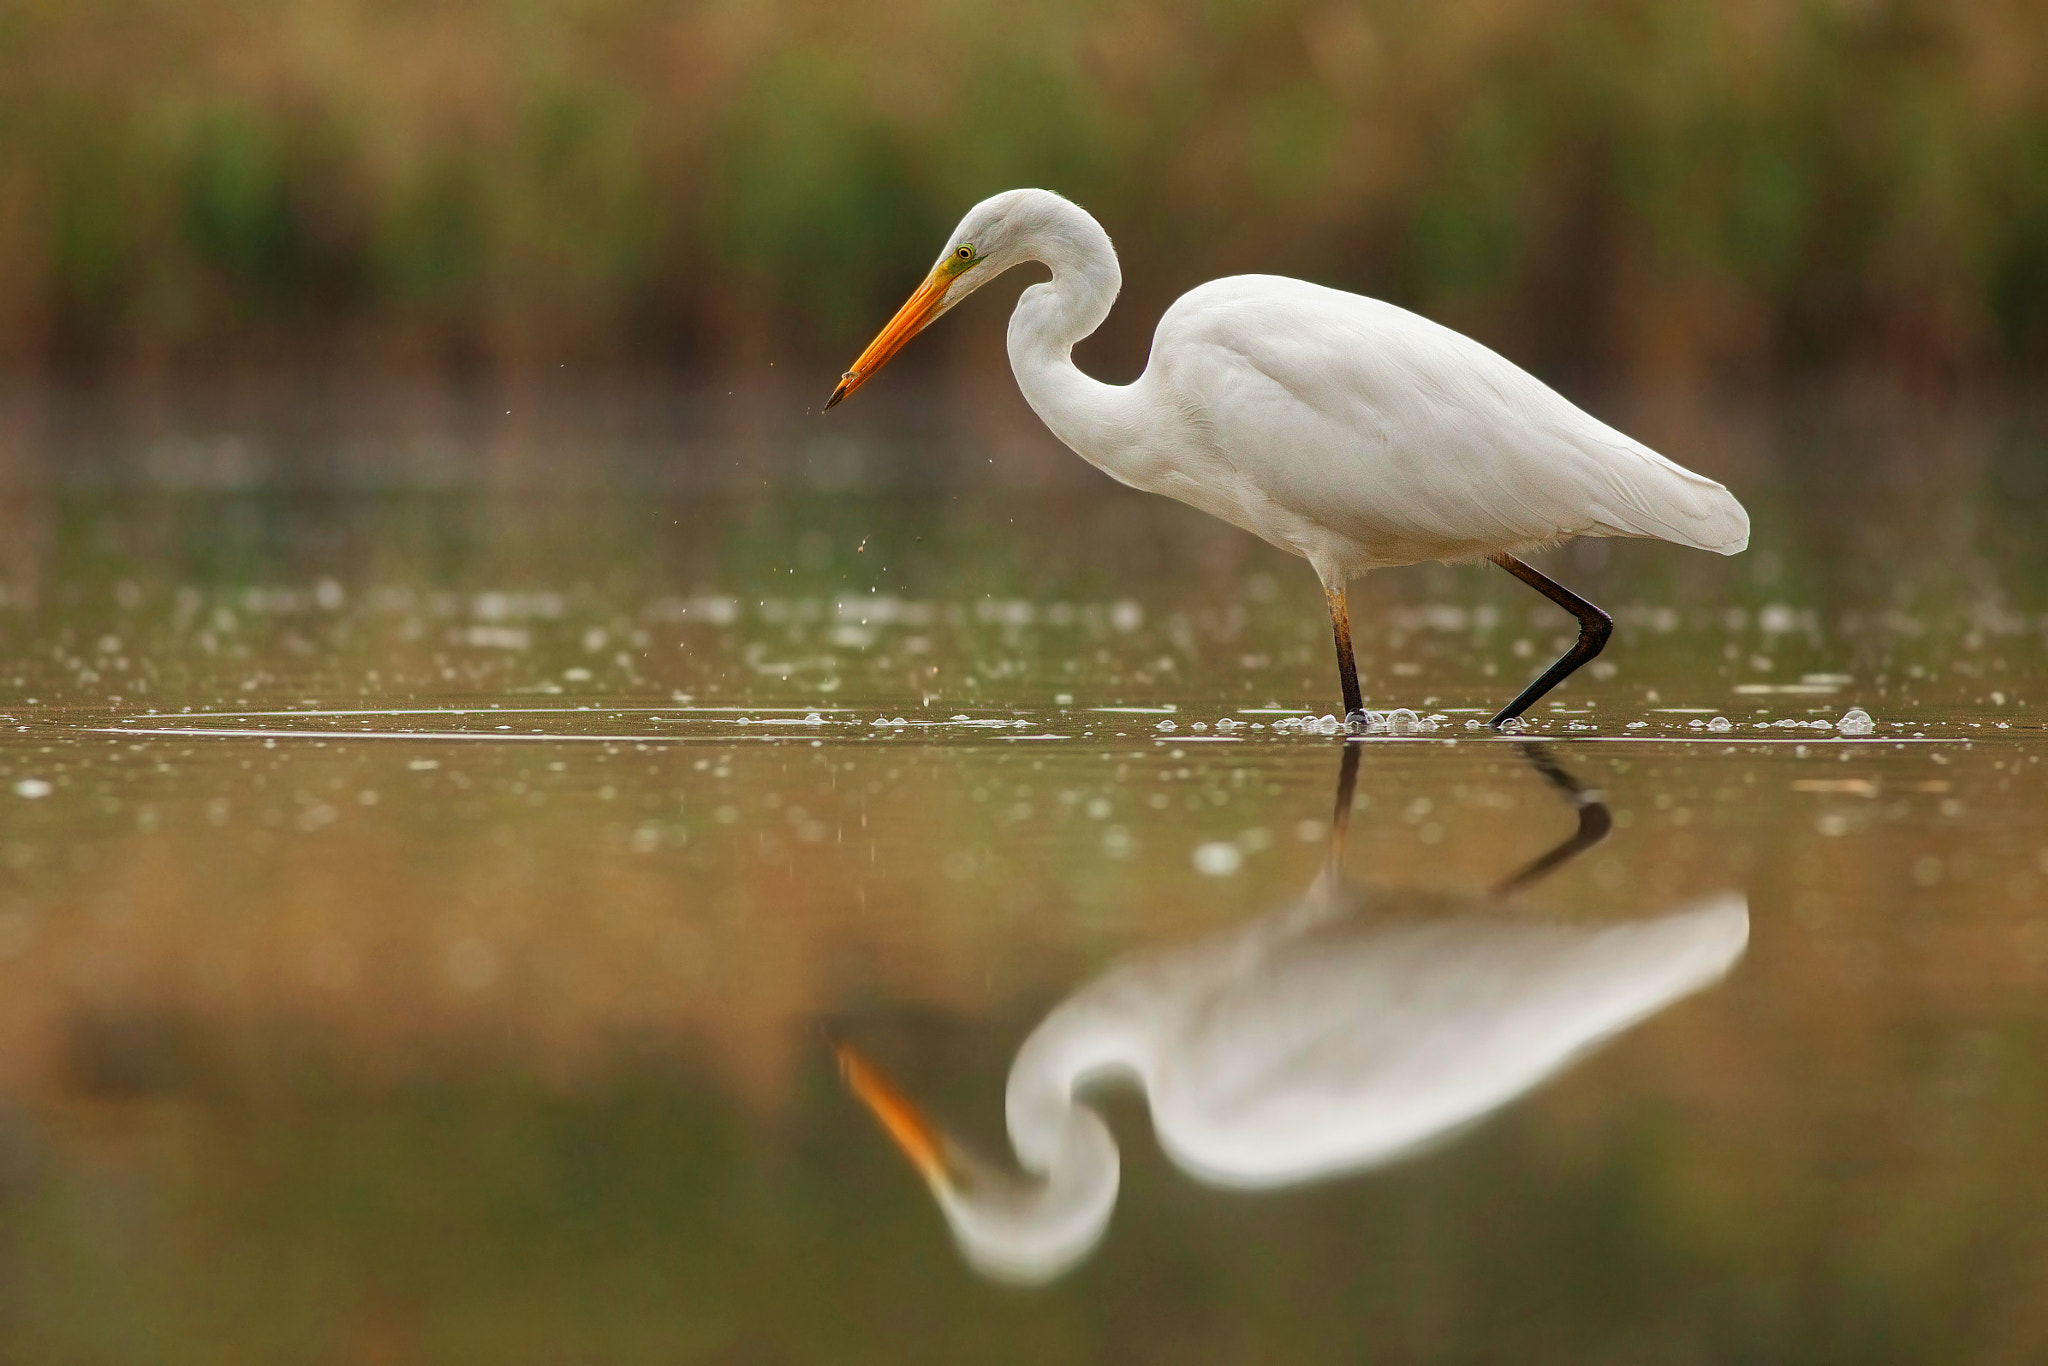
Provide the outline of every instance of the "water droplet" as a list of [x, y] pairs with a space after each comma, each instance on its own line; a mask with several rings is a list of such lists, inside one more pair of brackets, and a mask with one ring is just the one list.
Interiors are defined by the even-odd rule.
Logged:
[[1707, 722], [1706, 729], [1711, 732], [1721, 733], [1732, 731], [1732, 724], [1726, 717], [1716, 716]]
[[1859, 707], [1852, 707], [1836, 724], [1837, 733], [1847, 736], [1862, 736], [1874, 733], [1877, 726], [1869, 714]]
[[53, 787], [48, 781], [37, 778], [24, 778], [14, 783], [14, 790], [17, 796], [27, 799], [41, 799], [51, 794]]
[[1209, 877], [1221, 877], [1236, 873], [1242, 865], [1243, 856], [1236, 844], [1228, 841], [1210, 841], [1197, 846], [1193, 854], [1193, 864], [1197, 872]]

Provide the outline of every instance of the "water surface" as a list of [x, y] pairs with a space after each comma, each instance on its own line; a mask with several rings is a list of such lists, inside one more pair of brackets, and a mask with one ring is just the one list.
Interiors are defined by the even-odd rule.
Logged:
[[[43, 448], [52, 477], [8, 495], [0, 707], [0, 1189], [7, 1210], [0, 1343], [22, 1361], [834, 1361], [2028, 1360], [2047, 1350], [2048, 838], [2041, 802], [2048, 584], [2023, 504], [1972, 487], [1841, 490], [1756, 480], [1756, 548], [1731, 561], [1648, 544], [1565, 548], [1547, 566], [1616, 614], [1616, 643], [1509, 739], [1472, 727], [1565, 645], [1569, 619], [1491, 569], [1426, 567], [1364, 581], [1353, 597], [1370, 705], [1413, 709], [1422, 729], [1357, 741], [1348, 803], [1320, 597], [1304, 567], [1178, 507], [1097, 485], [823, 484], [682, 490], [615, 473], [568, 481], [218, 478], [219, 437], [176, 449], [108, 437], [68, 479], [61, 426]], [[1011, 1067], [1060, 1030], [1152, 1090], [1105, 1077], [1083, 1094], [1112, 1136], [1121, 1178], [1087, 1235], [1029, 1266], [978, 1250], [840, 1071], [846, 1049], [1009, 1198], [1025, 1201], [1003, 1102]], [[551, 436], [562, 464], [584, 451], [575, 428]], [[1872, 735], [1834, 727], [1851, 706], [1872, 714]]]

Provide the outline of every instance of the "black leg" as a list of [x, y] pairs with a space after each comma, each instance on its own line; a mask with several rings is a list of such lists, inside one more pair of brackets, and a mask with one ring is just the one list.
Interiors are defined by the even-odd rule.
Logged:
[[1519, 717], [1533, 704], [1582, 665], [1599, 654], [1612, 633], [1612, 619], [1600, 609], [1519, 559], [1507, 554], [1491, 556], [1493, 562], [1576, 616], [1580, 625], [1580, 634], [1574, 645], [1507, 706], [1491, 719], [1489, 725], [1498, 726], [1508, 719]]
[[1359, 746], [1347, 743], [1342, 757], [1332, 821], [1334, 853], [1341, 854], [1342, 845], [1348, 831], [1355, 793], [1359, 764]]
[[1349, 624], [1345, 589], [1340, 586], [1334, 589], [1326, 588], [1326, 595], [1332, 620], [1343, 697], [1344, 715], [1347, 720], [1352, 714], [1364, 710], [1358, 681]]
[[1497, 885], [1495, 894], [1506, 895], [1533, 883], [1600, 842], [1609, 834], [1612, 824], [1610, 813], [1598, 793], [1588, 789], [1559, 765], [1541, 745], [1523, 745], [1524, 757], [1577, 809], [1578, 827], [1571, 836]]
[[1347, 741], [1343, 746], [1336, 796], [1331, 822], [1329, 843], [1322, 885], [1333, 887], [1341, 883], [1344, 858], [1360, 762], [1360, 745], [1355, 741]]

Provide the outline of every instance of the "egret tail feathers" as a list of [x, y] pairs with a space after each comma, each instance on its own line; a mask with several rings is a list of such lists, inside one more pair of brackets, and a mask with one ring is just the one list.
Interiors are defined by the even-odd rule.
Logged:
[[1633, 452], [1642, 458], [1619, 467], [1609, 463], [1603, 466], [1611, 502], [1604, 518], [1609, 534], [1655, 538], [1694, 548], [1732, 556], [1748, 546], [1750, 527], [1748, 514], [1739, 501], [1721, 484], [1678, 465], [1637, 444]]

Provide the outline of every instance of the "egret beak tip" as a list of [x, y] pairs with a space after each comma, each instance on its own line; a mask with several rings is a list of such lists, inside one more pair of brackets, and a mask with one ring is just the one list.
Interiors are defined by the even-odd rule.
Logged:
[[824, 411], [828, 411], [844, 400], [856, 386], [856, 376], [854, 372], [848, 372], [839, 382], [825, 406]]
[[920, 1174], [935, 1186], [947, 1184], [949, 1179], [943, 1154], [945, 1141], [939, 1132], [893, 1084], [847, 1042], [832, 1040], [844, 1081], [869, 1110]]
[[827, 411], [868, 380], [913, 336], [937, 315], [952, 281], [951, 276], [935, 268], [925, 281], [842, 376], [840, 383], [826, 406]]

